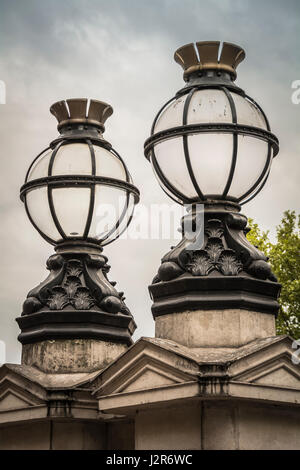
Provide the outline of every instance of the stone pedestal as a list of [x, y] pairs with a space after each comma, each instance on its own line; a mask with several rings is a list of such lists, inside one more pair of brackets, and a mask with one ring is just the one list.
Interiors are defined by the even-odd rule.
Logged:
[[190, 348], [213, 347], [232, 348], [241, 346], [257, 339], [275, 335], [275, 319], [274, 315], [252, 311], [237, 309], [229, 309], [227, 310], [213, 310], [207, 311], [203, 310], [189, 311], [163, 315], [156, 318], [155, 327], [155, 334], [156, 338], [168, 339]]
[[23, 345], [22, 350], [22, 364], [29, 366], [33, 366], [46, 373], [59, 373], [63, 374], [70, 373], [82, 373], [91, 372], [105, 368], [129, 347], [125, 344], [106, 341], [86, 339], [71, 339], [69, 340], [51, 340], [30, 344]]

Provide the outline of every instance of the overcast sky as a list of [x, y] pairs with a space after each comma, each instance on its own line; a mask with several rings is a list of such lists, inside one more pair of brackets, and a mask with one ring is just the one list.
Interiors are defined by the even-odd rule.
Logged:
[[[7, 362], [20, 362], [20, 346], [17, 341], [18, 327], [14, 319], [20, 315], [22, 304], [29, 290], [46, 277], [45, 261], [54, 250], [36, 232], [27, 219], [18, 194], [27, 169], [32, 160], [57, 135], [55, 118], [49, 113], [49, 105], [64, 98], [85, 97], [103, 100], [113, 105], [114, 113], [107, 123], [105, 135], [124, 158], [141, 193], [141, 202], [149, 207], [152, 202], [171, 203], [159, 188], [149, 164], [143, 155], [143, 142], [149, 135], [150, 127], [157, 110], [183, 85], [181, 68], [173, 61], [174, 51], [183, 44], [201, 40], [219, 40], [237, 43], [246, 49], [247, 59], [239, 66], [237, 83], [262, 106], [269, 118], [273, 132], [279, 137], [281, 145], [280, 153], [275, 159], [268, 183], [258, 197], [244, 207], [243, 212], [252, 217], [265, 229], [270, 229], [273, 235], [285, 209], [299, 210], [299, 139], [300, 105], [291, 104], [292, 82], [300, 78], [300, 4], [299, 0], [84, 0], [0, 0], [0, 80], [5, 80], [7, 91], [7, 104], [0, 106], [1, 119], [0, 134], [1, 156], [1, 298], [0, 339], [7, 342]], [[150, 336], [155, 334], [147, 288], [159, 265], [160, 259], [172, 244], [174, 240], [119, 240], [105, 250], [112, 266], [110, 278], [118, 281], [118, 288], [125, 291], [128, 305], [135, 317], [138, 327], [136, 337], [143, 335]]]

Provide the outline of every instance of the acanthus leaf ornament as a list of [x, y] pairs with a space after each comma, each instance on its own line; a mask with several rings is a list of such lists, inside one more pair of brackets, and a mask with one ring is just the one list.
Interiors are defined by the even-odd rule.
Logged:
[[64, 288], [59, 286], [55, 286], [50, 292], [49, 290], [49, 296], [47, 300], [46, 305], [52, 310], [60, 310], [62, 309], [69, 304], [69, 298], [65, 289]]
[[238, 260], [233, 250], [223, 250], [221, 255], [219, 264], [221, 273], [226, 276], [236, 276], [242, 271], [243, 267], [242, 263]]
[[182, 222], [182, 229], [183, 237], [179, 244], [163, 257], [162, 262], [157, 274], [149, 288], [153, 302], [152, 311], [154, 318], [162, 315], [191, 310], [245, 309], [269, 313], [274, 315], [278, 313], [279, 305], [277, 301], [281, 285], [277, 283], [264, 254], [250, 244], [246, 237], [247, 229], [247, 220], [245, 216], [238, 214], [237, 209], [226, 203], [226, 205], [213, 205], [192, 209], [185, 217], [193, 219], [198, 227], [194, 234], [188, 230], [193, 224]]
[[72, 303], [75, 309], [81, 310], [85, 310], [85, 309], [89, 310], [94, 304], [95, 302], [93, 298], [91, 296], [88, 289], [85, 287], [78, 287]]
[[[205, 218], [204, 227], [200, 227], [193, 237], [189, 234], [183, 233], [183, 238], [180, 243], [164, 256], [157, 275], [154, 279], [154, 283], [178, 278], [185, 273], [189, 273], [195, 276], [207, 276], [212, 275], [217, 272], [225, 276], [238, 276], [242, 272], [258, 279], [267, 279], [276, 283], [276, 279], [272, 272], [266, 256], [250, 243], [246, 238], [247, 228], [247, 218], [237, 212], [217, 211], [205, 214]], [[197, 240], [201, 239], [201, 230], [204, 231], [203, 243], [200, 249], [193, 249], [197, 244]], [[186, 216], [194, 219], [197, 225], [198, 213], [191, 213]]]
[[190, 259], [191, 260], [187, 263], [186, 268], [188, 272], [195, 276], [205, 276], [209, 274], [214, 268], [214, 264], [205, 250], [198, 250], [200, 251], [196, 251], [189, 253]]
[[48, 260], [47, 266], [50, 271], [48, 278], [37, 287], [30, 291], [26, 300], [24, 303], [22, 315], [28, 315], [47, 308], [51, 310], [63, 310], [67, 308], [73, 308], [76, 310], [89, 310], [93, 307], [111, 313], [122, 313], [130, 316], [130, 313], [124, 302], [123, 293], [118, 293], [113, 284], [108, 281], [107, 274], [109, 268], [106, 257], [102, 255], [76, 254], [77, 258], [71, 255], [55, 255]]

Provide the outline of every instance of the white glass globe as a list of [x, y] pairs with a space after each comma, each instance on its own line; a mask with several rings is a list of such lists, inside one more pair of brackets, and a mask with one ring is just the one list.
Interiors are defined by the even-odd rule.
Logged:
[[24, 200], [28, 216], [33, 224], [45, 239], [54, 244], [71, 239], [84, 239], [96, 241], [104, 245], [109, 243], [123, 232], [131, 219], [134, 207], [136, 194], [131, 191], [132, 179], [122, 160], [116, 152], [95, 144], [79, 143], [75, 142], [69, 143], [64, 143], [54, 149], [47, 149], [34, 161], [29, 170], [25, 181]]
[[269, 141], [269, 127], [263, 111], [251, 98], [221, 87], [222, 88], [197, 89], [175, 99], [164, 107], [157, 117], [152, 132], [153, 145], [149, 155], [155, 173], [163, 189], [174, 199], [182, 203], [208, 199], [226, 199], [242, 203], [258, 192], [264, 184], [269, 172], [274, 150]]

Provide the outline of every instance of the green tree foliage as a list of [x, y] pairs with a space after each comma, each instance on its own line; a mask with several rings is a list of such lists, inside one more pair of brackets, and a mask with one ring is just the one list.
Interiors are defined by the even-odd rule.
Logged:
[[251, 231], [246, 235], [250, 242], [256, 246], [268, 257], [274, 273], [277, 277], [282, 286], [280, 298], [280, 311], [278, 316], [276, 325], [278, 334], [286, 334], [290, 335], [296, 339], [300, 339], [300, 239], [299, 235], [300, 223], [300, 215], [296, 216], [295, 211], [286, 211], [283, 216], [281, 223], [276, 229], [276, 240], [273, 244], [269, 238], [269, 231], [265, 232], [261, 231], [258, 225], [251, 219], [249, 219], [249, 224]]

